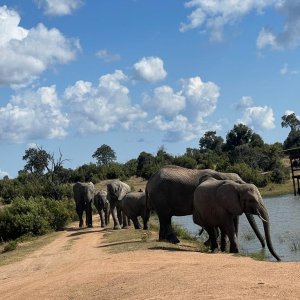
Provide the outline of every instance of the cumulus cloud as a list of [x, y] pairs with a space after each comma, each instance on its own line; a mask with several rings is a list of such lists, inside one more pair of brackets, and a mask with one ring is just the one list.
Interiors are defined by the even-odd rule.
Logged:
[[236, 106], [236, 109], [239, 110], [244, 109], [248, 107], [251, 107], [253, 105], [253, 101], [252, 97], [248, 96], [243, 96], [239, 102]]
[[237, 123], [242, 123], [257, 130], [269, 130], [275, 128], [275, 120], [272, 108], [271, 108], [267, 106], [260, 107], [262, 106], [253, 106], [251, 107], [247, 107], [244, 112], [242, 118], [237, 121]]
[[109, 63], [120, 60], [121, 58], [119, 54], [117, 54], [111, 53], [104, 49], [103, 50], [99, 50], [96, 54], [97, 58], [98, 57], [102, 60], [107, 63]]
[[259, 34], [257, 41], [257, 48], [261, 49], [268, 46], [275, 50], [280, 50], [294, 47], [299, 46], [300, 42], [300, 1], [277, 0], [275, 6], [279, 14], [284, 17], [284, 24], [283, 29], [280, 33], [276, 34], [270, 29], [263, 28]]
[[46, 28], [43, 24], [39, 24], [35, 27], [28, 30], [19, 26], [20, 21], [20, 17], [16, 11], [8, 9], [6, 6], [1, 6], [0, 12], [0, 85], [13, 84], [25, 84], [35, 79], [51, 65], [60, 64], [65, 64], [75, 59], [77, 52], [80, 48], [78, 40], [74, 40], [65, 38], [60, 31], [54, 28], [50, 29]]
[[66, 136], [66, 128], [68, 127], [69, 121], [68, 116], [64, 113], [61, 112], [61, 104], [56, 93], [56, 87], [54, 86], [42, 87], [35, 91], [26, 91], [12, 97], [6, 106], [0, 107], [0, 142], [19, 143], [39, 139], [46, 138], [50, 139], [55, 138], [61, 138]]
[[101, 76], [97, 86], [93, 86], [92, 83], [83, 81], [78, 81], [72, 86], [68, 87], [65, 91], [64, 96], [70, 107], [70, 115], [72, 119], [73, 126], [76, 126], [79, 133], [84, 133], [88, 132], [93, 133], [105, 132], [119, 125], [126, 129], [128, 129], [140, 120], [144, 119], [148, 115], [137, 105], [132, 105], [129, 95], [129, 89], [123, 84], [129, 80], [126, 75], [120, 70], [116, 70], [114, 73]]
[[184, 109], [186, 104], [185, 97], [180, 94], [182, 93], [175, 93], [171, 87], [167, 86], [163, 86], [155, 88], [153, 97], [150, 97], [147, 95], [144, 96], [144, 105], [148, 106], [149, 107], [156, 108], [157, 112], [164, 115], [165, 116], [170, 117], [175, 115]]
[[215, 83], [211, 82], [203, 82], [199, 75], [188, 79], [182, 80], [183, 85], [182, 90], [183, 95], [184, 95], [191, 106], [191, 111], [193, 114], [196, 113], [196, 120], [202, 122], [204, 117], [206, 117], [213, 113], [216, 108], [217, 102], [220, 94], [219, 88]]
[[211, 40], [217, 41], [221, 41], [223, 37], [223, 30], [226, 25], [234, 23], [242, 17], [254, 10], [261, 13], [263, 9], [270, 5], [276, 4], [279, 0], [209, 0], [211, 1], [203, 0], [191, 0], [185, 3], [185, 7], [192, 10], [191, 14], [190, 14], [186, 23], [182, 22], [180, 25], [180, 31], [183, 32], [197, 28], [201, 28], [209, 32]]
[[[199, 76], [181, 80], [182, 86], [180, 92], [174, 92], [172, 88], [165, 86], [155, 89], [153, 98], [152, 99], [152, 104], [156, 109], [156, 115], [148, 123], [155, 128], [164, 132], [165, 134], [164, 141], [169, 142], [174, 142], [182, 140], [188, 141], [199, 136], [209, 129], [210, 130], [215, 130], [220, 129], [219, 123], [211, 124], [206, 123], [204, 119], [214, 112], [216, 107], [219, 95], [219, 88], [214, 82], [203, 82]], [[149, 98], [145, 99], [149, 102]]]
[[141, 60], [134, 64], [134, 69], [136, 73], [138, 79], [144, 80], [152, 83], [161, 80], [166, 79], [164, 78], [168, 75], [164, 68], [164, 63], [162, 59], [158, 57], [143, 57]]
[[82, 6], [84, 2], [83, 0], [34, 0], [34, 1], [38, 6], [41, 9], [43, 9], [45, 15], [58, 16], [69, 15]]

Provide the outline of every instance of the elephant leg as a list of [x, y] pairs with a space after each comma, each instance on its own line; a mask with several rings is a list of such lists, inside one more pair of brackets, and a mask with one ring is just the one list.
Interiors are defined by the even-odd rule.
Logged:
[[105, 223], [107, 226], [110, 222], [110, 210], [106, 208], [104, 211], [105, 219]]
[[[215, 227], [213, 228], [216, 240], [217, 242], [219, 235], [219, 231], [218, 227]], [[208, 238], [204, 243], [205, 246], [209, 246], [211, 245], [211, 241], [210, 236]]]
[[99, 212], [100, 220], [100, 224], [103, 229], [106, 225], [105, 214], [102, 208]]
[[133, 217], [132, 219], [134, 226], [135, 229], [141, 229], [141, 226], [137, 218], [138, 217]]
[[121, 225], [123, 222], [121, 209], [117, 206], [117, 216], [119, 224]]
[[226, 251], [226, 239], [227, 235], [225, 230], [223, 229], [225, 228], [221, 228], [221, 251], [224, 252]]
[[228, 222], [227, 231], [228, 236], [230, 243], [230, 253], [237, 253], [239, 252], [238, 247], [236, 232], [235, 231], [234, 220], [232, 220]]
[[142, 218], [144, 226], [143, 227], [144, 230], [148, 230], [148, 224], [150, 216], [150, 209], [146, 208], [145, 213], [145, 214]]
[[117, 215], [117, 207], [115, 205], [111, 205], [111, 212], [113, 219], [114, 225], [114, 229], [121, 229], [121, 228]]
[[121, 212], [122, 216], [122, 225], [123, 223], [122, 228], [124, 229], [128, 229], [128, 222], [129, 224], [128, 219], [125, 213], [123, 211]]
[[77, 207], [76, 206], [76, 211], [78, 215], [79, 219], [79, 226], [80, 228], [83, 227], [83, 210]]
[[218, 249], [217, 237], [216, 236], [216, 231], [214, 227], [207, 227], [206, 230], [208, 232], [210, 241], [210, 247], [212, 252], [213, 252], [217, 249]]
[[92, 224], [92, 209], [91, 202], [88, 202], [86, 206], [86, 223], [87, 227], [93, 227]]

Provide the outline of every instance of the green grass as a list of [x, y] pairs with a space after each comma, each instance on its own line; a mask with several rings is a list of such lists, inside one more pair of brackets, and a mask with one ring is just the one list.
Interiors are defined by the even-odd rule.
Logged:
[[266, 186], [267, 187], [259, 188], [260, 194], [261, 192], [262, 197], [268, 197], [279, 196], [289, 194], [293, 194], [294, 192], [293, 188], [293, 184], [291, 180], [288, 180], [287, 182], [283, 184], [279, 184], [271, 183]]

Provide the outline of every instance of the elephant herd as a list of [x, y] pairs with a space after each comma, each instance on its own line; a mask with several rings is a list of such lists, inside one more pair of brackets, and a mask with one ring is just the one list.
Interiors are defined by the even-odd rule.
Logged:
[[108, 225], [110, 212], [112, 216], [114, 229], [127, 228], [130, 219], [136, 229], [141, 228], [137, 217], [143, 218], [143, 229], [148, 229], [148, 223], [151, 211], [155, 211], [159, 220], [159, 240], [174, 243], [179, 242], [171, 223], [172, 216], [179, 216], [192, 215], [194, 223], [206, 230], [209, 236], [209, 242], [211, 251], [218, 249], [217, 233], [221, 231], [221, 238], [220, 245], [221, 251], [225, 251], [227, 237], [230, 243], [229, 252], [234, 253], [239, 251], [237, 239], [238, 233], [239, 216], [245, 213], [248, 221], [261, 244], [265, 248], [265, 242], [258, 228], [253, 215], [257, 215], [262, 221], [267, 245], [270, 252], [279, 262], [280, 260], [272, 245], [270, 234], [269, 217], [261, 196], [256, 186], [245, 182], [236, 173], [223, 173], [208, 169], [200, 170], [188, 169], [172, 165], [163, 167], [151, 176], [146, 185], [145, 192], [131, 192], [130, 186], [119, 180], [114, 180], [107, 184], [107, 190], [94, 193], [94, 185], [90, 183], [76, 183], [73, 187], [76, 208], [79, 218], [79, 227], [83, 226], [82, 213], [86, 210], [86, 226], [92, 226], [92, 202], [98, 211], [102, 228]]

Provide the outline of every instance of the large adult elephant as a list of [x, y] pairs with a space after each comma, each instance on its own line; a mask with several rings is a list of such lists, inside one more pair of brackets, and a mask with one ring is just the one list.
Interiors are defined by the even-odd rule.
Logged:
[[280, 259], [274, 250], [271, 242], [270, 233], [269, 218], [267, 210], [263, 202], [263, 200], [256, 186], [252, 184], [245, 183], [239, 184], [231, 180], [224, 180], [208, 179], [197, 187], [194, 193], [193, 206], [193, 222], [205, 228], [209, 235], [211, 242], [211, 250], [213, 251], [218, 247], [214, 228], [219, 227], [221, 230], [221, 250], [225, 252], [225, 237], [228, 236], [230, 243], [230, 252], [235, 253], [239, 252], [238, 247], [237, 236], [234, 219], [235, 217], [245, 213], [257, 215], [263, 222], [266, 240], [268, 248], [272, 255], [279, 261]]
[[141, 227], [137, 217], [141, 217], [143, 221], [143, 229], [146, 230], [148, 229], [148, 223], [150, 214], [150, 210], [146, 207], [146, 201], [145, 192], [131, 192], [126, 194], [122, 201], [122, 209], [126, 216], [133, 221], [133, 222], [135, 229], [140, 229]]
[[126, 194], [130, 192], [131, 190], [130, 186], [127, 184], [117, 179], [107, 184], [107, 198], [110, 204], [110, 208], [113, 219], [114, 225], [114, 229], [120, 229], [122, 224], [122, 228], [126, 228], [128, 227], [128, 223], [127, 216], [123, 213], [122, 208], [122, 201]]
[[[193, 212], [193, 195], [195, 190], [200, 183], [210, 178], [214, 178], [219, 180], [230, 179], [238, 183], [245, 183], [236, 173], [225, 173], [219, 172], [209, 169], [200, 170], [183, 168], [178, 166], [170, 165], [162, 168], [150, 177], [146, 186], [146, 197], [147, 207], [156, 211], [159, 219], [160, 228], [159, 231], [159, 240], [165, 240], [174, 243], [178, 243], [179, 241], [173, 230], [171, 223], [172, 216], [178, 216], [191, 215]], [[252, 215], [246, 214], [247, 218], [250, 224], [261, 243], [263, 248], [265, 245], [264, 240], [259, 231]]]
[[86, 214], [86, 223], [87, 227], [92, 227], [92, 203], [94, 196], [94, 184], [91, 182], [85, 183], [79, 182], [78, 182], [73, 185], [74, 200], [75, 200], [76, 207], [76, 211], [78, 215], [79, 219], [79, 227], [83, 227], [83, 213], [85, 210]]
[[98, 212], [99, 213], [101, 226], [102, 228], [108, 225], [109, 224], [110, 212], [110, 205], [108, 200], [107, 199], [107, 191], [101, 190], [102, 191], [98, 191], [94, 196], [94, 200], [93, 201], [96, 208]]

